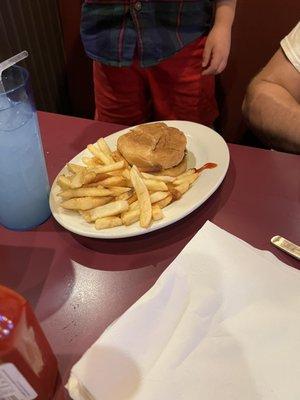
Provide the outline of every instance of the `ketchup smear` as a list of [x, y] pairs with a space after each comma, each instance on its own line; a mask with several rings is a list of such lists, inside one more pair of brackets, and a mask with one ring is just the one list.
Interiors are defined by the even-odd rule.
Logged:
[[217, 165], [216, 163], [212, 163], [210, 162], [203, 165], [203, 166], [197, 169], [196, 168], [196, 172], [201, 172], [206, 169], [212, 169], [218, 166]]

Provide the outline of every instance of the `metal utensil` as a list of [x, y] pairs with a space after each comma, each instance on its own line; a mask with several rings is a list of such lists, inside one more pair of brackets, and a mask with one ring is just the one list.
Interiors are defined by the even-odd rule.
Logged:
[[288, 240], [278, 235], [273, 237], [272, 236], [271, 242], [272, 244], [281, 250], [292, 256], [298, 260], [300, 260], [300, 246], [299, 246]]

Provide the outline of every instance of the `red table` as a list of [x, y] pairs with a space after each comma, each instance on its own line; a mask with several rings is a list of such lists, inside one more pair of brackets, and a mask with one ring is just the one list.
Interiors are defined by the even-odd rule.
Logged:
[[[18, 291], [30, 301], [57, 357], [63, 383], [67, 380], [70, 368], [111, 322], [117, 318], [144, 293], [151, 287], [163, 271], [207, 220], [211, 221], [258, 248], [269, 250], [284, 262], [296, 268], [300, 267], [299, 262], [270, 245], [271, 236], [279, 234], [295, 242], [300, 242], [300, 160], [299, 156], [229, 144], [231, 160], [227, 175], [223, 183], [210, 199], [197, 210], [179, 222], [156, 232], [134, 238], [115, 240], [99, 240], [80, 237], [65, 230], [52, 218], [38, 228], [27, 232], [15, 232], [0, 228], [0, 282]], [[123, 128], [117, 125], [44, 113], [39, 115], [48, 170], [51, 183], [63, 166], [89, 143], [93, 143], [98, 137], [107, 135]], [[56, 399], [69, 399], [61, 386], [57, 391]]]

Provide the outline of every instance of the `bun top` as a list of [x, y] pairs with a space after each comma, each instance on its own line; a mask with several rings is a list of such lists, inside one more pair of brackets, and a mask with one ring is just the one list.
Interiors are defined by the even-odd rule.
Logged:
[[186, 138], [183, 132], [176, 128], [167, 126], [165, 123], [153, 123], [140, 125], [118, 138], [117, 146], [118, 150], [128, 162], [130, 164], [135, 165], [141, 170], [147, 172], [158, 172], [164, 169], [172, 168], [180, 163], [184, 158], [186, 146]]

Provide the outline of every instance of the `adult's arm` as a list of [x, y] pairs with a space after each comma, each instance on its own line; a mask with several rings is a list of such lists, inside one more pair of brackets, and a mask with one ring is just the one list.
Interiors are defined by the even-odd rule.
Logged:
[[280, 47], [268, 63], [251, 82], [247, 90], [243, 105], [243, 112], [245, 116], [254, 129], [257, 135], [263, 142], [276, 149], [300, 154], [300, 72], [291, 64]]

